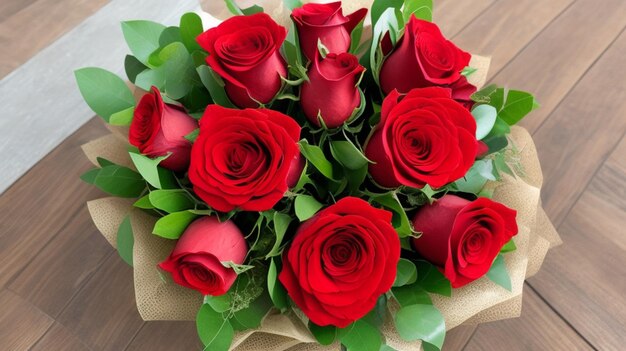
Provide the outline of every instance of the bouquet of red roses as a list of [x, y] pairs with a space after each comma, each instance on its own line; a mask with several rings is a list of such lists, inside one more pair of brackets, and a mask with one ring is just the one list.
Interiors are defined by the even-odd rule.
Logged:
[[347, 15], [340, 2], [302, 5], [298, 0], [241, 8], [231, 0], [224, 4], [233, 14], [216, 27], [204, 30], [200, 15], [185, 13], [178, 26], [167, 27], [150, 21], [125, 21], [121, 27], [131, 52], [124, 64], [132, 88], [112, 73], [93, 67], [76, 71], [78, 86], [88, 105], [107, 122], [114, 133], [83, 146], [86, 153], [97, 166], [81, 178], [113, 196], [88, 203], [95, 224], [134, 269], [137, 304], [143, 319], [197, 320], [198, 332], [206, 350], [313, 349], [391, 350], [441, 349], [446, 330], [463, 323], [482, 322], [519, 315], [523, 280], [538, 269], [548, 248], [559, 240], [539, 204], [541, 173], [531, 138], [515, 124], [538, 106], [531, 94], [490, 85], [479, 90], [486, 77], [488, 59], [470, 55], [445, 38], [432, 20], [432, 0], [376, 1]]

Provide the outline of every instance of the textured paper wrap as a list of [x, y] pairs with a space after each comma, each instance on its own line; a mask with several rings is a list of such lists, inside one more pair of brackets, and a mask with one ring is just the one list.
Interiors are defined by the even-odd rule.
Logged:
[[[518, 250], [504, 255], [506, 264], [512, 283], [512, 292], [507, 291], [484, 277], [460, 289], [454, 289], [450, 298], [432, 294], [433, 303], [442, 311], [448, 330], [462, 324], [475, 324], [520, 316], [524, 280], [538, 271], [548, 250], [561, 243], [558, 234], [541, 206], [540, 191], [543, 179], [534, 143], [526, 130], [519, 127], [512, 127], [510, 138], [521, 166], [520, 178], [504, 175], [502, 181], [486, 184], [493, 192], [493, 199], [517, 210], [519, 233], [514, 239]], [[88, 208], [96, 226], [107, 240], [115, 247], [118, 226], [126, 215], [130, 213], [135, 243], [133, 250], [135, 292], [138, 311], [144, 320], [194, 320], [203, 299], [199, 293], [174, 284], [168, 277], [163, 277], [156, 266], [170, 254], [175, 242], [155, 236], [151, 232], [156, 219], [137, 209], [133, 209], [131, 200], [109, 197], [88, 202]], [[284, 315], [272, 310], [266, 317], [258, 329], [236, 334], [231, 349], [235, 351], [308, 351], [339, 350], [339, 345], [322, 346], [317, 344], [306, 326], [306, 318], [300, 311]], [[97, 155], [117, 163], [133, 167], [127, 152], [126, 138], [127, 128], [111, 127], [111, 134], [95, 140], [82, 147], [90, 161], [97, 165]], [[390, 299], [387, 321], [381, 329], [387, 344], [395, 349], [405, 351], [421, 351], [421, 342], [408, 342], [401, 339], [394, 328], [391, 316], [399, 307]], [[480, 88], [486, 83], [490, 57], [474, 56], [469, 64], [478, 70], [468, 77], [469, 82]], [[281, 0], [262, 1], [265, 12], [276, 18], [279, 23], [288, 23], [288, 13]], [[230, 17], [222, 1], [201, 0], [204, 10], [219, 19]], [[344, 13], [350, 13], [358, 8], [371, 6], [371, 0], [344, 2]], [[243, 8], [259, 2], [258, 0], [236, 1]]]

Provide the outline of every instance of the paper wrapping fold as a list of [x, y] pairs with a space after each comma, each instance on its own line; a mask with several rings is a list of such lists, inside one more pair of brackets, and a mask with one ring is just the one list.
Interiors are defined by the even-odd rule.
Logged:
[[[464, 323], [473, 324], [520, 316], [523, 280], [538, 271], [549, 248], [559, 244], [561, 240], [541, 207], [539, 196], [543, 179], [534, 143], [526, 130], [519, 127], [513, 127], [510, 137], [518, 153], [523, 175], [517, 178], [505, 175], [501, 182], [488, 184], [494, 191], [493, 199], [518, 210], [519, 234], [514, 238], [518, 250], [505, 255], [505, 260], [512, 282], [512, 292], [498, 286], [485, 277], [454, 291], [451, 298], [436, 295], [432, 296], [434, 304], [440, 309], [446, 321], [447, 330]], [[110, 243], [115, 246], [118, 225], [126, 215], [130, 213], [135, 241], [133, 254], [134, 266], [134, 280], [138, 310], [144, 320], [194, 320], [203, 298], [194, 291], [176, 285], [160, 274], [157, 264], [166, 258], [173, 248], [174, 242], [150, 234], [156, 219], [132, 207], [132, 200], [109, 197], [88, 202], [88, 208], [96, 226]], [[274, 351], [295, 350], [338, 350], [338, 345], [325, 346], [317, 345], [302, 318], [292, 315], [283, 315], [273, 312], [264, 319], [261, 327], [256, 330], [236, 334], [233, 346], [235, 351], [270, 350]], [[88, 144], [83, 148], [89, 159], [95, 163], [95, 155], [102, 155], [104, 150], [118, 150], [121, 154], [109, 154], [108, 158], [124, 164], [129, 161], [124, 142], [118, 137], [106, 136]], [[382, 329], [388, 345], [399, 350], [420, 350], [419, 342], [407, 342], [398, 337], [389, 318]], [[389, 309], [395, 309], [392, 303]]]

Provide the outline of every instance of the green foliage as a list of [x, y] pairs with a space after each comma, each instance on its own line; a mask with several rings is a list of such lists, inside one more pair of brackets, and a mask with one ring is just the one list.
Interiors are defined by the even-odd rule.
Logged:
[[304, 6], [300, 0], [283, 0], [283, 2], [287, 8], [288, 8], [291, 10]]
[[138, 74], [149, 68], [142, 63], [138, 59], [131, 55], [126, 55], [124, 65], [126, 74], [128, 79], [133, 83], [135, 83], [136, 78]]
[[504, 288], [509, 291], [512, 291], [512, 285], [510, 277], [507, 270], [504, 258], [500, 253], [494, 261], [489, 271], [488, 270], [487, 276], [490, 280]]
[[203, 32], [203, 25], [202, 20], [198, 14], [190, 12], [186, 13], [181, 17], [179, 26], [181, 39], [183, 43], [189, 52], [192, 52], [196, 50], [202, 50], [196, 40], [197, 36]]
[[289, 306], [289, 299], [286, 291], [278, 279], [278, 269], [276, 263], [277, 258], [272, 258], [270, 261], [270, 265], [268, 269], [267, 283], [269, 295], [275, 307], [282, 311], [286, 310]]
[[195, 214], [189, 211], [181, 211], [172, 213], [160, 218], [156, 223], [153, 229], [153, 234], [154, 234], [163, 238], [175, 240], [180, 237], [188, 226], [198, 215]]
[[432, 22], [433, 10], [433, 0], [406, 0], [402, 9], [404, 21], [407, 22], [413, 16], [419, 19], [427, 21]]
[[500, 253], [505, 253], [515, 251], [517, 248], [513, 239], [511, 239], [501, 248]]
[[204, 299], [204, 303], [209, 305], [214, 311], [222, 313], [230, 310], [231, 304], [231, 294], [222, 294], [224, 295], [216, 296], [206, 295]]
[[122, 32], [129, 48], [133, 54], [140, 62], [149, 67], [153, 66], [148, 63], [149, 56], [160, 47], [160, 37], [166, 27], [161, 24], [155, 22], [143, 20], [137, 20], [135, 21], [130, 21], [122, 22]]
[[159, 157], [153, 159], [141, 154], [133, 152], [129, 152], [131, 159], [141, 176], [152, 186], [158, 189], [170, 189], [177, 188], [178, 186], [175, 178], [171, 171], [158, 166], [160, 163], [170, 155]]
[[477, 126], [476, 135], [477, 140], [481, 140], [485, 138], [491, 131], [496, 121], [497, 115], [497, 111], [494, 106], [486, 105], [479, 105], [473, 108], [472, 113], [476, 121]]
[[458, 180], [454, 184], [458, 191], [476, 194], [482, 190], [488, 180], [497, 180], [494, 174], [493, 161], [490, 159], [483, 159], [481, 160], [476, 160], [474, 164], [466, 174], [465, 177]]
[[416, 262], [418, 273], [416, 284], [428, 292], [450, 297], [452, 292], [452, 288], [449, 280], [433, 265], [426, 261], [421, 260]]
[[327, 326], [319, 326], [309, 320], [308, 327], [309, 329], [318, 342], [322, 345], [331, 345], [335, 340], [337, 336], [337, 331], [338, 333], [337, 327], [331, 325]]
[[[382, 13], [375, 23], [373, 27], [372, 44], [370, 51], [370, 60], [369, 64], [372, 71], [372, 75], [376, 84], [379, 84], [379, 74], [384, 58], [380, 44], [385, 35], [389, 33], [392, 46], [396, 44], [401, 30], [404, 26], [404, 21], [402, 13], [399, 8], [391, 7], [387, 7]], [[373, 6], [372, 11], [372, 18], [374, 19], [375, 14]], [[373, 4], [375, 4], [384, 1], [378, 1]]]
[[338, 141], [331, 141], [330, 144], [331, 153], [333, 156], [341, 165], [350, 170], [358, 170], [368, 165], [369, 161], [365, 156], [362, 151], [357, 148], [350, 140], [342, 140]]
[[370, 197], [370, 202], [381, 205], [393, 213], [392, 223], [398, 234], [401, 238], [413, 236], [414, 235], [414, 231], [406, 213], [396, 194], [393, 192], [389, 192], [384, 194]]
[[346, 347], [347, 351], [379, 351], [382, 344], [382, 338], [378, 328], [363, 320], [357, 320], [349, 326], [339, 330], [339, 339], [344, 346]]
[[417, 279], [417, 269], [414, 263], [407, 259], [401, 258], [398, 263], [397, 268], [396, 278], [393, 286], [398, 287], [414, 283]]
[[129, 198], [138, 197], [144, 191], [146, 184], [142, 176], [138, 173], [126, 167], [116, 165], [111, 163], [99, 169], [92, 169], [81, 176], [82, 180], [94, 185], [103, 191], [114, 196]]
[[127, 126], [131, 124], [133, 117], [135, 108], [134, 106], [126, 109], [113, 114], [111, 116], [109, 120], [109, 124], [114, 125], [123, 126]]
[[224, 107], [231, 108], [235, 107], [228, 97], [224, 88], [224, 82], [209, 66], [203, 65], [196, 68], [198, 74], [200, 78], [202, 83], [208, 90], [214, 103]]
[[187, 95], [195, 85], [201, 84], [192, 58], [184, 44], [180, 42], [174, 42], [161, 49], [158, 56], [164, 62], [165, 74], [165, 91], [170, 98], [174, 99], [180, 99]]
[[335, 180], [334, 176], [333, 165], [326, 157], [320, 146], [314, 145], [310, 145], [306, 139], [304, 139], [299, 142], [301, 152], [304, 157], [323, 175], [327, 178], [331, 180]]
[[279, 255], [282, 251], [281, 248], [285, 234], [293, 218], [290, 215], [278, 212], [274, 212], [273, 219], [274, 232], [275, 236], [275, 240], [273, 245], [266, 257], [271, 257]]
[[232, 342], [234, 334], [233, 328], [228, 319], [225, 319], [222, 314], [212, 309], [209, 304], [203, 304], [198, 313], [196, 321], [198, 335], [205, 346], [205, 350], [218, 351], [228, 351]]
[[432, 304], [432, 300], [429, 294], [421, 287], [416, 283], [413, 284], [397, 287], [392, 288], [392, 295], [401, 306], [408, 306], [416, 304]]
[[116, 244], [118, 252], [120, 256], [128, 265], [133, 266], [133, 250], [134, 240], [130, 217], [128, 214], [123, 220], [118, 229], [117, 234]]
[[101, 68], [89, 67], [75, 71], [75, 77], [80, 91], [85, 101], [94, 112], [108, 122], [113, 114], [135, 107], [135, 101], [131, 91], [123, 80], [116, 75]]
[[415, 305], [404, 306], [396, 313], [394, 320], [397, 331], [402, 338], [408, 341], [422, 340], [432, 345], [440, 350], [443, 345], [446, 331], [444, 318], [439, 310], [431, 304], [413, 304]]
[[324, 206], [313, 197], [309, 195], [297, 195], [294, 201], [295, 213], [300, 222], [305, 221], [313, 216]]
[[156, 208], [164, 211], [170, 213], [193, 209], [195, 205], [195, 201], [185, 190], [179, 189], [174, 189], [170, 190], [154, 190], [149, 193], [149, 202]]

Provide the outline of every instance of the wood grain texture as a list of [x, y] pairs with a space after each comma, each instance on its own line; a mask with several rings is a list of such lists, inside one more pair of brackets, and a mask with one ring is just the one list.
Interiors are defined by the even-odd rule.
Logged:
[[434, 9], [433, 20], [440, 27], [442, 32], [446, 37], [451, 38], [458, 34], [463, 28], [473, 21], [483, 12], [496, 2], [496, 0], [483, 0], [461, 1], [452, 0], [440, 1], [434, 0]]
[[52, 326], [46, 333], [29, 351], [89, 351], [91, 350], [76, 336], [59, 323], [55, 322]]
[[564, 321], [560, 319], [558, 315], [546, 308], [545, 304], [536, 293], [526, 286], [524, 290], [523, 311], [521, 318], [488, 323], [479, 325], [476, 332], [464, 350], [469, 351], [498, 350], [518, 351], [525, 350], [574, 350], [581, 351], [594, 349], [587, 344], [572, 330], [568, 328]]
[[[533, 92], [542, 106], [520, 124], [525, 126], [531, 133], [535, 132], [602, 53], [615, 39], [626, 24], [626, 2], [622, 0], [603, 0], [600, 6], [596, 0], [578, 0], [558, 17], [498, 74], [494, 76], [493, 82], [515, 88]], [[620, 72], [610, 72], [618, 68], [605, 66], [607, 73], [618, 77]], [[546, 2], [536, 2], [544, 5]]]
[[43, 335], [49, 327], [53, 324], [54, 320], [19, 296], [12, 292], [5, 289], [0, 291], [0, 304], [2, 311], [0, 314], [0, 349], [8, 351], [19, 351], [28, 349]]
[[125, 351], [140, 351], [147, 350], [158, 351], [181, 350], [202, 350], [203, 348], [197, 336], [196, 326], [194, 322], [176, 322], [155, 321], [151, 322], [147, 322], [139, 332]]
[[132, 269], [117, 256], [113, 255], [102, 264], [101, 268], [70, 303], [57, 320], [78, 337], [89, 347], [94, 350], [107, 350], [116, 351], [123, 350], [131, 341], [144, 323], [139, 316], [135, 303]]

